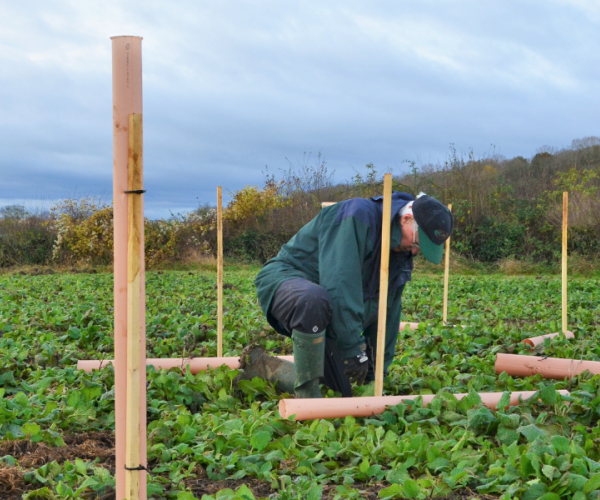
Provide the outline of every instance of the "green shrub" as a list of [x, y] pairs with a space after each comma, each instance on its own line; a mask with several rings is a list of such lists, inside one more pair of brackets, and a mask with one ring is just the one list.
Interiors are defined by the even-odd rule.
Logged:
[[523, 226], [518, 224], [504, 222], [500, 222], [496, 219], [492, 217], [486, 217], [473, 233], [471, 238], [472, 242], [472, 253], [474, 258], [483, 262], [495, 262], [505, 258], [517, 256], [522, 253], [523, 247], [523, 239], [525, 235], [525, 230]]
[[277, 254], [282, 246], [290, 239], [293, 234], [283, 233], [268, 233], [259, 231], [255, 229], [247, 229], [239, 235], [225, 241], [224, 248], [225, 253], [231, 258], [264, 263]]
[[0, 267], [35, 265], [44, 265], [50, 260], [55, 237], [52, 230], [48, 226], [43, 214], [32, 214], [26, 211], [23, 206], [13, 205], [0, 208]]

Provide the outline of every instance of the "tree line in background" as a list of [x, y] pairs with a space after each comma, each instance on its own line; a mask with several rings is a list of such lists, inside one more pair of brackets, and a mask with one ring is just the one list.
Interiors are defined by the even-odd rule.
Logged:
[[[410, 172], [394, 178], [394, 190], [417, 194], [422, 191], [453, 207], [455, 230], [452, 240], [453, 249], [464, 256], [484, 263], [493, 263], [506, 259], [521, 259], [550, 264], [560, 259], [563, 191], [569, 191], [569, 250], [583, 257], [597, 257], [600, 253], [600, 137], [573, 140], [572, 147], [557, 151], [544, 146], [531, 160], [520, 157], [508, 159], [495, 155], [478, 159], [473, 154], [459, 155], [453, 147], [444, 165], [410, 165]], [[274, 256], [282, 245], [319, 212], [323, 201], [340, 201], [354, 197], [368, 197], [381, 195], [383, 174], [372, 164], [367, 165], [365, 174], [358, 173], [347, 182], [335, 183], [320, 154], [310, 163], [310, 154], [302, 163], [281, 172], [279, 177], [267, 174], [263, 187], [248, 186], [234, 193], [224, 212], [225, 255], [230, 258], [263, 262]], [[112, 206], [92, 198], [60, 200], [48, 211], [28, 212], [24, 207], [13, 205], [0, 209], [0, 267], [32, 265], [111, 265], [113, 247]], [[146, 261], [149, 268], [180, 263], [188, 264], [216, 254], [216, 209], [205, 205], [193, 212], [159, 220], [145, 220]]]

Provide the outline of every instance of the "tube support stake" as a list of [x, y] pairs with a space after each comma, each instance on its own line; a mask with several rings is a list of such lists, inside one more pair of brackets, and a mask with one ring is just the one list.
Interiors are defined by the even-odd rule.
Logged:
[[138, 499], [140, 495], [140, 475], [144, 471], [139, 469], [147, 461], [140, 455], [140, 441], [145, 438], [145, 425], [142, 429], [141, 414], [146, 412], [145, 405], [137, 404], [140, 400], [141, 388], [145, 383], [146, 369], [145, 348], [142, 352], [143, 335], [142, 331], [143, 305], [142, 301], [144, 273], [143, 259], [144, 237], [143, 198], [137, 191], [141, 191], [143, 187], [143, 165], [142, 161], [143, 143], [142, 114], [129, 114], [129, 151], [128, 174], [128, 228], [127, 291], [127, 401], [126, 468], [126, 491], [128, 499]]
[[567, 249], [568, 235], [568, 192], [563, 192], [563, 206], [562, 229], [562, 331], [565, 335], [568, 330], [567, 317], [568, 313], [567, 306], [567, 261], [568, 253]]
[[375, 387], [374, 392], [375, 396], [383, 396], [384, 361], [386, 337], [387, 303], [388, 289], [390, 247], [391, 217], [392, 179], [392, 174], [385, 174], [384, 178], [383, 197], [382, 229], [381, 258], [379, 303], [377, 341], [375, 380]]
[[[445, 267], [444, 280], [443, 303], [443, 324], [447, 326], [448, 293], [449, 283], [449, 276], [450, 254], [450, 238], [449, 236], [445, 243]], [[452, 210], [452, 204], [448, 204], [448, 208], [451, 213]]]
[[217, 357], [223, 357], [223, 232], [222, 209], [222, 187], [218, 185], [217, 190], [217, 244], [218, 248], [217, 253], [217, 283], [218, 307], [217, 346]]

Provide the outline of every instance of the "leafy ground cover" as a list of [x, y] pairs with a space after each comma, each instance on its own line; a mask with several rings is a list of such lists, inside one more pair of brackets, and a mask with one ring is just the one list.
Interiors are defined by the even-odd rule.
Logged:
[[[526, 499], [597, 498], [600, 490], [600, 378], [586, 373], [569, 381], [551, 382], [537, 376], [520, 379], [494, 373], [494, 357], [499, 351], [600, 361], [600, 292], [597, 279], [577, 279], [570, 282], [570, 328], [577, 334], [574, 341], [554, 339], [532, 353], [519, 341], [526, 337], [560, 330], [560, 281], [553, 277], [452, 277], [448, 318], [465, 329], [441, 326], [441, 276], [416, 276], [405, 292], [404, 316], [423, 323], [417, 332], [402, 332], [385, 389], [387, 394], [440, 394], [427, 409], [419, 402], [399, 405], [376, 417], [297, 422], [283, 420], [277, 413], [278, 396], [271, 385], [257, 379], [234, 386], [235, 371], [222, 367], [196, 376], [182, 370], [148, 371], [149, 492], [153, 498], [191, 500], [273, 498], [287, 499], [404, 498], [522, 498]], [[0, 498], [114, 498], [113, 373], [111, 367], [89, 374], [75, 370], [77, 359], [112, 358], [112, 276], [108, 274], [61, 274], [32, 276], [15, 274], [0, 276]], [[216, 356], [216, 293], [214, 272], [155, 272], [147, 274], [147, 325], [148, 357]], [[225, 355], [236, 355], [251, 341], [259, 342], [272, 352], [291, 353], [291, 343], [275, 335], [262, 318], [253, 289], [254, 268], [226, 268], [225, 311]], [[492, 412], [481, 406], [476, 391], [540, 390], [538, 399], [504, 411]], [[472, 395], [458, 402], [451, 393], [468, 392]], [[571, 397], [561, 398], [557, 389], [570, 389]]]

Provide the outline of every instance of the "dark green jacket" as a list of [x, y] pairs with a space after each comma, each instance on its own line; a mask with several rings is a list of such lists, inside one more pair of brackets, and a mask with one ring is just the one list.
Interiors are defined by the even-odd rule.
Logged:
[[[327, 334], [336, 338], [344, 358], [359, 354], [365, 328], [372, 324], [378, 309], [381, 251], [382, 197], [369, 199], [355, 198], [322, 209], [318, 216], [306, 225], [282, 248], [276, 257], [267, 262], [256, 278], [257, 294], [263, 311], [272, 327], [283, 334], [282, 327], [268, 312], [274, 295], [281, 283], [292, 278], [300, 277], [320, 285], [330, 293], [333, 307], [333, 318]], [[388, 308], [388, 315], [392, 321], [387, 320], [386, 337], [395, 339], [398, 334], [400, 311], [389, 311], [393, 303], [396, 308], [401, 308], [400, 295], [405, 284], [410, 278], [413, 265], [411, 252], [392, 252], [400, 243], [402, 234], [399, 219], [399, 210], [414, 198], [411, 194], [394, 192], [392, 198], [392, 211]]]

